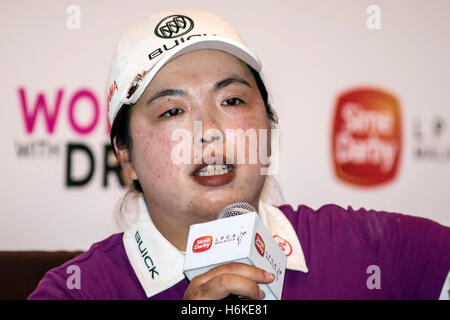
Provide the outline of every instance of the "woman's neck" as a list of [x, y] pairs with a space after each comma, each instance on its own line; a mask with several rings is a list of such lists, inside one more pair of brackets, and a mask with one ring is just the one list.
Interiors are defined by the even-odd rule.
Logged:
[[188, 238], [190, 226], [193, 224], [206, 222], [211, 220], [202, 220], [188, 213], [178, 214], [171, 214], [166, 211], [158, 210], [160, 208], [152, 207], [147, 210], [153, 223], [160, 233], [174, 246], [181, 251], [186, 251], [186, 246]]

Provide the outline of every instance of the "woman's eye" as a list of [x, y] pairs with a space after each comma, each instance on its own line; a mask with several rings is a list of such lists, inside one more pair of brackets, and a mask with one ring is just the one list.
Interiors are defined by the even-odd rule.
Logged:
[[161, 118], [168, 117], [172, 117], [177, 115], [183, 112], [184, 112], [184, 111], [178, 108], [171, 108], [171, 109], [167, 111], [159, 116]]
[[226, 99], [223, 103], [223, 105], [230, 106], [234, 106], [238, 105], [242, 103], [244, 103], [241, 99], [237, 98], [228, 98], [230, 99]]

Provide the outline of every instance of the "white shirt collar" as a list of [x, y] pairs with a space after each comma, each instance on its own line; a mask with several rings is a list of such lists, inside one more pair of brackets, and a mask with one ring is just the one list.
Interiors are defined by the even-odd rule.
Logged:
[[[125, 250], [131, 265], [147, 296], [151, 297], [171, 287], [186, 277], [183, 272], [184, 255], [164, 237], [154, 225], [147, 210], [143, 195], [139, 196], [139, 213], [137, 221], [124, 232], [123, 239]], [[289, 221], [279, 209], [271, 205], [268, 205], [260, 201], [259, 206], [259, 213], [265, 226], [266, 226], [287, 256], [287, 268], [304, 272], [308, 272], [303, 252], [298, 238], [295, 231]]]
[[258, 211], [263, 223], [272, 235], [274, 239], [287, 256], [287, 268], [293, 270], [301, 271], [307, 273], [308, 271], [302, 248], [296, 232], [291, 224], [282, 211], [275, 206], [259, 201]]

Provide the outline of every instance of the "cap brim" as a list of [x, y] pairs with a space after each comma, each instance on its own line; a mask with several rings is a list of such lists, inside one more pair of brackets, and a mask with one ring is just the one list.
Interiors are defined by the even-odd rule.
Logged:
[[190, 40], [177, 48], [179, 49], [173, 49], [167, 53], [164, 57], [153, 66], [151, 70], [147, 70], [148, 72], [137, 89], [131, 97], [122, 103], [134, 104], [141, 96], [150, 82], [156, 74], [165, 64], [178, 57], [189, 52], [205, 49], [214, 49], [226, 52], [238, 58], [249, 65], [259, 73], [261, 70], [261, 65], [260, 61], [255, 54], [254, 54], [247, 48], [238, 42], [230, 39], [217, 36], [205, 36]]

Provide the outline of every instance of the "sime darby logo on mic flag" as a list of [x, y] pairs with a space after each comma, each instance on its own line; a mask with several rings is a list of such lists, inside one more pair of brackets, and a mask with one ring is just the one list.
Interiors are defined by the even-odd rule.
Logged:
[[203, 252], [211, 248], [212, 242], [212, 236], [202, 236], [204, 237], [197, 238], [194, 242], [192, 247], [192, 251], [195, 253], [198, 253]]
[[265, 251], [265, 245], [264, 241], [261, 236], [257, 233], [256, 232], [254, 241], [255, 247], [260, 255], [263, 257], [264, 257]]
[[393, 95], [383, 90], [371, 88], [358, 88], [343, 93], [337, 98], [332, 129], [332, 159], [336, 176], [341, 180], [357, 186], [376, 186], [393, 180], [397, 174], [402, 147], [402, 127], [400, 107], [398, 99]]

